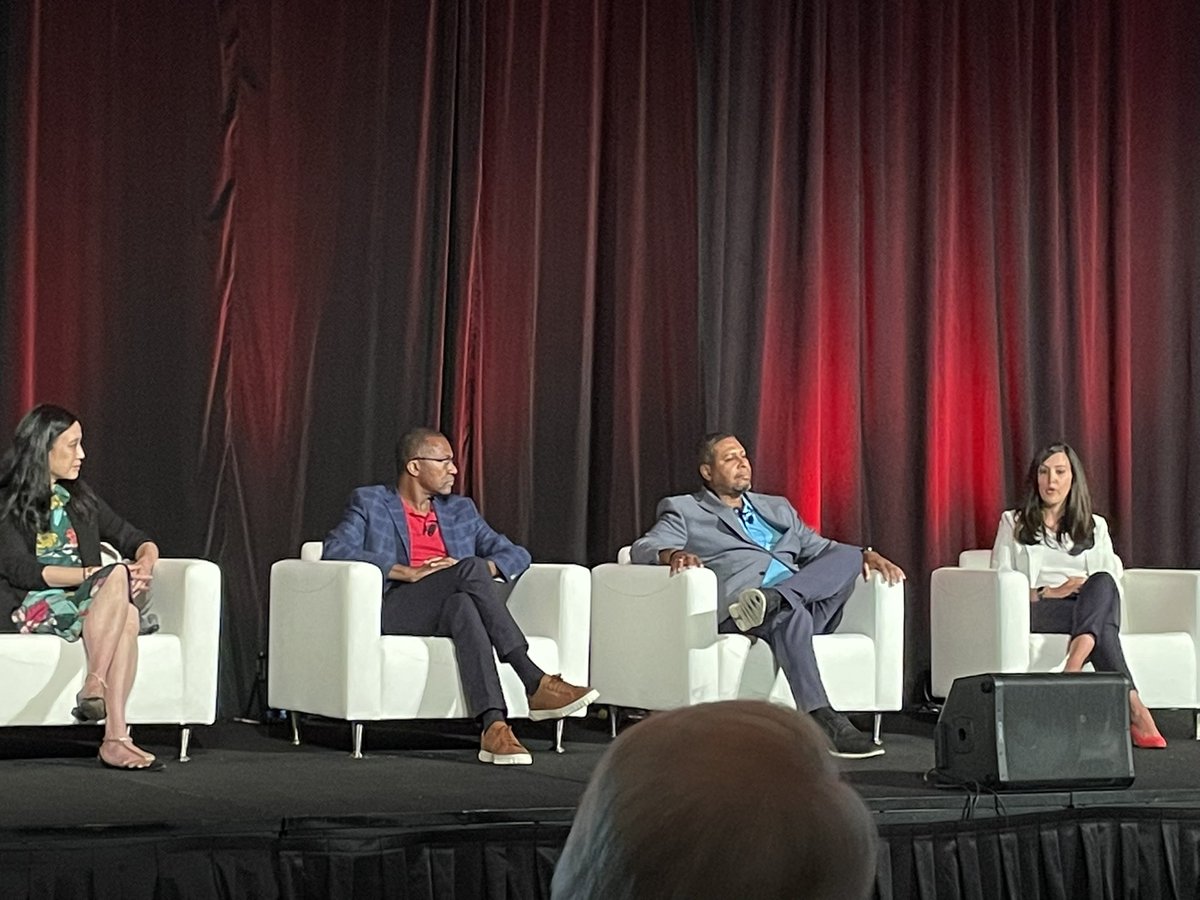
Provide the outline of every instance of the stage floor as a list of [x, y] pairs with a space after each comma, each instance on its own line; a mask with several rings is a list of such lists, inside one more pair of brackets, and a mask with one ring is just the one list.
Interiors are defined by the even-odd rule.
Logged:
[[[128, 773], [103, 769], [95, 758], [99, 727], [0, 729], [0, 831], [28, 833], [30, 829], [67, 829], [142, 826], [211, 830], [277, 830], [285, 820], [362, 818], [408, 823], [568, 821], [595, 765], [609, 743], [607, 722], [592, 718], [567, 722], [564, 755], [551, 750], [552, 725], [515, 722], [516, 732], [535, 754], [532, 767], [495, 767], [476, 761], [477, 738], [465, 722], [384, 723], [366, 726], [365, 760], [350, 758], [348, 725], [317, 719], [305, 720], [301, 747], [292, 746], [286, 722], [258, 725], [227, 722], [194, 730], [190, 763], [177, 763], [177, 729], [166, 727], [139, 727], [138, 740], [167, 762], [162, 772]], [[954, 820], [962, 817], [966, 793], [929, 786], [923, 776], [934, 764], [933, 717], [914, 713], [884, 716], [885, 756], [841, 763], [846, 777], [885, 824]], [[998, 811], [990, 798], [979, 802], [975, 816], [1091, 806], [1168, 805], [1200, 809], [1200, 743], [1192, 739], [1190, 712], [1162, 712], [1158, 720], [1170, 744], [1164, 751], [1134, 751], [1136, 782], [1127, 790], [1004, 794]]]

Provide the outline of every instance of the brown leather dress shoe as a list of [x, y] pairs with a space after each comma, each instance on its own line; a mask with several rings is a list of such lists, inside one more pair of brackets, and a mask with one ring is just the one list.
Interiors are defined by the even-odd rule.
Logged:
[[552, 675], [547, 674], [542, 677], [538, 689], [529, 699], [529, 717], [532, 721], [562, 718], [581, 709], [598, 698], [598, 691], [585, 687], [576, 686], [566, 682], [558, 674]]
[[501, 720], [493, 723], [481, 736], [481, 747], [478, 757], [481, 762], [503, 765], [528, 765], [532, 763], [532, 757], [528, 750], [519, 742], [509, 725]]

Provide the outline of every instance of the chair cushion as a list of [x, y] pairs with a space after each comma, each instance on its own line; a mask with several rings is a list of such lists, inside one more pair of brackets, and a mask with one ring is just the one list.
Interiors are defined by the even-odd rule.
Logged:
[[[819, 670], [832, 706], [837, 709], [853, 711], [870, 711], [877, 707], [873, 683], [862, 677], [862, 673], [875, 671], [875, 644], [869, 636], [859, 633], [835, 634], [815, 636], [814, 648]], [[769, 647], [761, 639], [751, 646], [749, 639], [742, 635], [719, 635], [720, 699], [766, 699], [795, 709], [794, 698], [783, 671], [777, 670]]]
[[[457, 662], [452, 641], [444, 637], [382, 636], [381, 719], [411, 719], [464, 718], [470, 715], [461, 687]], [[523, 717], [528, 714], [527, 698], [520, 680], [510, 666], [498, 664], [509, 716]], [[558, 645], [549, 637], [527, 636], [530, 657], [543, 670], [552, 674], [560, 671]]]
[[[86, 659], [82, 642], [68, 642], [52, 635], [6, 635], [0, 635], [0, 683], [5, 687], [0, 693], [0, 725], [66, 725], [74, 723], [71, 711], [86, 674]], [[138, 671], [128, 703], [127, 716], [132, 723], [180, 724], [182, 703], [182, 651], [179, 637], [171, 634], [142, 635], [138, 640], [139, 660]]]
[[1046, 672], [1061, 671], [1066, 656], [1069, 639], [1067, 635], [1061, 634], [1032, 633], [1029, 638], [1030, 656], [1028, 671], [1033, 672]]
[[2, 634], [0, 638], [0, 694], [0, 725], [39, 725], [70, 724], [75, 695], [82, 685], [85, 673], [84, 654], [81, 641], [70, 643], [54, 635]]
[[760, 667], [753, 667], [747, 684], [746, 667], [748, 657], [752, 648], [749, 638], [740, 634], [718, 634], [716, 640], [718, 655], [718, 697], [722, 700], [742, 698], [749, 699], [767, 699], [774, 676], [773, 670], [768, 676], [764, 686]]
[[[822, 679], [831, 704], [836, 709], [850, 711], [868, 711], [877, 709], [879, 704], [873, 679], [863, 677], [863, 673], [872, 673], [876, 671], [875, 641], [867, 635], [855, 633], [835, 633], [814, 637], [814, 649]], [[790, 690], [786, 696], [791, 701]]]
[[138, 637], [138, 671], [128, 700], [127, 715], [131, 722], [183, 724], [180, 713], [184, 702], [183, 693], [184, 687], [183, 646], [179, 635], [158, 633]]
[[1152, 708], [1196, 708], [1200, 705], [1196, 693], [1197, 679], [1195, 646], [1189, 633], [1176, 632], [1153, 634], [1122, 634], [1122, 647], [1141, 698], [1146, 705]]
[[[1122, 648], [1139, 693], [1146, 705], [1152, 708], [1195, 708], [1199, 705], [1196, 694], [1197, 674], [1194, 642], [1186, 632], [1148, 634], [1121, 634]], [[1069, 640], [1066, 634], [1030, 634], [1030, 671], [1061, 671], [1067, 654]], [[1084, 670], [1094, 670], [1090, 662]]]

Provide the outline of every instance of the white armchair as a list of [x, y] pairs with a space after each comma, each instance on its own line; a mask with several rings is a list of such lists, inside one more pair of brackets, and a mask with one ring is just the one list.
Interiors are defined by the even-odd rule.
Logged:
[[[155, 567], [151, 591], [152, 609], [159, 619], [159, 631], [138, 637], [138, 669], [127, 704], [127, 717], [130, 724], [177, 724], [181, 727], [179, 760], [187, 762], [191, 726], [215, 722], [221, 598], [220, 569], [212, 562], [195, 559], [160, 559]], [[0, 726], [74, 725], [71, 712], [88, 670], [82, 641], [68, 642], [52, 635], [0, 634]]]
[[[364, 723], [371, 720], [469, 718], [452, 642], [449, 638], [381, 635], [382, 574], [376, 566], [364, 562], [321, 560], [322, 543], [310, 541], [302, 547], [301, 558], [277, 561], [271, 571], [268, 670], [268, 704], [290, 711], [294, 744], [300, 743], [298, 715], [303, 712], [350, 721], [354, 758], [360, 758]], [[561, 673], [566, 681], [585, 685], [588, 672], [590, 601], [588, 570], [572, 564], [533, 564], [518, 580], [507, 603], [528, 641], [530, 658], [546, 672]], [[510, 717], [528, 716], [528, 705], [523, 686], [511, 667], [496, 661]], [[562, 719], [557, 724], [555, 748], [562, 753]]]
[[[959, 566], [936, 569], [931, 578], [931, 686], [933, 695], [944, 697], [957, 677], [987, 673], [1041, 672], [1061, 669], [1067, 655], [1068, 635], [1031, 633], [1030, 624], [1029, 582], [1021, 572], [991, 570], [989, 550], [971, 550], [960, 554]], [[1165, 569], [1126, 569], [1122, 580], [1121, 635], [1122, 648], [1141, 697], [1149, 708], [1200, 709], [1200, 571]]]
[[[665, 566], [628, 564], [628, 548], [622, 549], [619, 564], [603, 564], [592, 570], [592, 655], [591, 684], [610, 707], [613, 732], [616, 727], [616, 706], [660, 710], [724, 699], [747, 698], [768, 700], [795, 708], [791, 690], [764, 641], [752, 643], [745, 635], [717, 633], [717, 583], [715, 574], [707, 568], [688, 569], [672, 577]], [[882, 712], [899, 710], [902, 706], [904, 602], [903, 585], [889, 585], [875, 572], [870, 580], [860, 583], [847, 603], [837, 632], [813, 638], [818, 666], [832, 706], [844, 712], [874, 712], [875, 738], [879, 739]]]

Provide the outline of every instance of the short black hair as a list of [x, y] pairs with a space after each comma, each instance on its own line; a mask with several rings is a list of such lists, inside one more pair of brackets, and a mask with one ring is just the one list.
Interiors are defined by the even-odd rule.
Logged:
[[728, 438], [737, 438], [734, 434], [721, 431], [707, 433], [697, 445], [697, 465], [712, 465], [714, 461], [714, 453], [716, 444]]
[[397, 479], [403, 473], [407, 462], [418, 456], [423, 445], [431, 439], [444, 437], [440, 431], [426, 426], [421, 426], [409, 430], [400, 437], [395, 446], [395, 466]]

